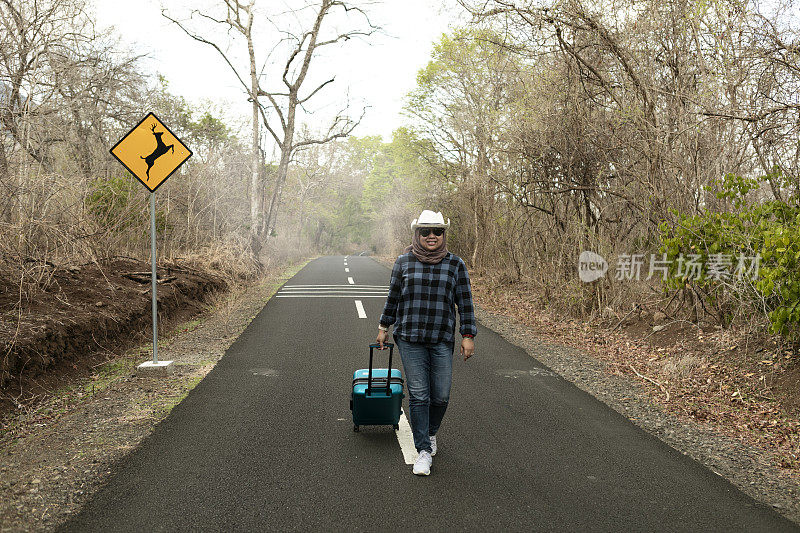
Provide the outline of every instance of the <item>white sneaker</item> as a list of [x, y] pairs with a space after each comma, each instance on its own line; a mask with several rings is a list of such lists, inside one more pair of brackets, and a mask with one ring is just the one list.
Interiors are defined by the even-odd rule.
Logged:
[[431, 452], [431, 456], [435, 456], [437, 452], [437, 443], [436, 436], [430, 436], [429, 439], [430, 439], [432, 451]]
[[431, 454], [427, 451], [423, 450], [419, 454], [417, 459], [413, 467], [413, 474], [418, 475], [424, 475], [426, 476], [430, 474], [430, 470], [432, 463], [432, 458]]

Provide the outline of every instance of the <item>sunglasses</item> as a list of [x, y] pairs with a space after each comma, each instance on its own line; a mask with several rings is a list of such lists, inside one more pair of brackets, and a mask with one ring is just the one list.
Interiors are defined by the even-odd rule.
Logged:
[[442, 236], [444, 232], [444, 228], [423, 228], [419, 230], [421, 236], [423, 237], [427, 237], [432, 233], [436, 236]]

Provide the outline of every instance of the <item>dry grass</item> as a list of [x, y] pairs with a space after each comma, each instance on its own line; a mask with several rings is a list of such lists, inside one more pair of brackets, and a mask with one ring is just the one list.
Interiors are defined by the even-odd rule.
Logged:
[[199, 249], [181, 254], [174, 258], [175, 262], [183, 265], [192, 266], [201, 270], [217, 275], [233, 285], [244, 280], [253, 278], [257, 273], [257, 267], [248, 250], [236, 242], [230, 241], [209, 244]]
[[214, 313], [224, 328], [226, 336], [230, 334], [232, 321], [237, 315], [237, 312], [241, 307], [242, 296], [246, 293], [247, 287], [246, 283], [236, 283], [231, 285], [230, 284], [227, 292], [214, 293], [209, 300], [209, 305], [214, 311]]
[[684, 355], [677, 355], [665, 360], [661, 362], [660, 374], [666, 377], [669, 382], [679, 382], [698, 377], [698, 372], [707, 362], [705, 357], [701, 355], [690, 354]]

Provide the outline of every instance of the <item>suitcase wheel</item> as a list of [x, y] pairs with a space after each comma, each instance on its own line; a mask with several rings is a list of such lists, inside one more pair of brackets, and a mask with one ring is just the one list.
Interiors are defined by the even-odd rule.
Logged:
[[358, 432], [359, 431], [359, 427], [358, 425], [354, 425], [353, 430], [354, 432]]

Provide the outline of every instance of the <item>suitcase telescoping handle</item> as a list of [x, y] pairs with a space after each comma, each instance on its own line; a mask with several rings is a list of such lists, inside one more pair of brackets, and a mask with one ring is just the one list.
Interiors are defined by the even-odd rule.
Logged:
[[[387, 372], [386, 394], [391, 396], [391, 391], [390, 387], [392, 366], [393, 343], [385, 342], [383, 344], [384, 347], [389, 347], [389, 360]], [[369, 344], [370, 350], [370, 355], [368, 375], [368, 385], [366, 394], [373, 392], [372, 387], [373, 354], [375, 348], [381, 349], [380, 344]]]

